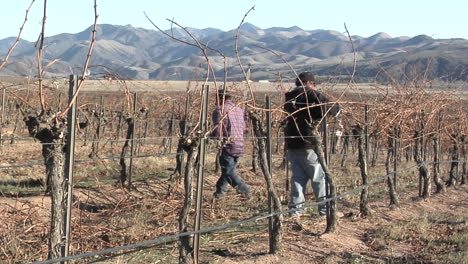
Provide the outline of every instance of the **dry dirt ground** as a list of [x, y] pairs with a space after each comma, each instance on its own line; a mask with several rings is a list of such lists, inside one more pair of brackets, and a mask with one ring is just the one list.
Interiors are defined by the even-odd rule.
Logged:
[[[241, 233], [237, 235], [244, 238], [241, 243], [232, 243], [213, 240], [201, 247], [201, 254], [200, 263], [215, 263], [220, 264], [241, 263], [245, 264], [292, 263], [468, 263], [468, 186], [449, 187], [446, 193], [436, 194], [425, 200], [407, 194], [400, 198], [401, 206], [394, 208], [389, 208], [385, 202], [375, 202], [371, 203], [372, 216], [362, 217], [358, 215], [358, 210], [341, 206], [336, 232], [329, 234], [324, 233], [326, 223], [325, 219], [309, 214], [305, 214], [299, 219], [285, 217], [284, 224], [284, 233], [281, 253], [274, 255], [267, 254], [268, 250], [268, 236], [266, 232]], [[48, 197], [28, 197], [19, 199], [38, 204], [47, 209], [49, 202]], [[101, 263], [143, 263], [112, 258]], [[237, 195], [229, 193], [227, 199], [240, 199]], [[11, 199], [0, 198], [2, 204], [11, 203]], [[166, 263], [175, 263], [170, 259], [166, 259]], [[173, 254], [173, 258], [178, 254], [176, 249]], [[451, 239], [452, 243], [446, 243]]]
[[[447, 188], [447, 193], [435, 194], [425, 200], [418, 198], [414, 186], [409, 189], [401, 189], [399, 193], [401, 207], [389, 208], [386, 194], [370, 199], [371, 216], [361, 217], [355, 201], [339, 200], [338, 207], [340, 214], [336, 231], [330, 234], [324, 234], [326, 220], [318, 218], [313, 211], [305, 214], [300, 220], [284, 217], [282, 252], [275, 255], [268, 254], [268, 238], [266, 220], [237, 230], [229, 229], [209, 234], [201, 246], [200, 263], [228, 264], [233, 263], [253, 264], [286, 263], [467, 263], [468, 255], [468, 185]], [[164, 178], [159, 179], [154, 171], [145, 181], [135, 182], [137, 191], [130, 198], [115, 185], [94, 181], [90, 188], [76, 188], [75, 193], [84, 206], [76, 206], [74, 210], [75, 238], [74, 250], [77, 254], [149, 240], [176, 233], [178, 214], [183, 198], [183, 185], [177, 186], [170, 198], [165, 196], [168, 181]], [[42, 253], [35, 260], [43, 260], [47, 251], [47, 236], [50, 216], [50, 196], [37, 195], [16, 198], [0, 196], [0, 215], [3, 219], [0, 225], [0, 249], [11, 248], [11, 243], [5, 246], [2, 241], [17, 241], [7, 235], [20, 231], [26, 234], [16, 246]], [[204, 213], [203, 226], [242, 220], [265, 210], [264, 177], [252, 173], [246, 164], [240, 171], [254, 191], [254, 198], [247, 202], [231, 191], [215, 210], [210, 209], [211, 195], [218, 175], [213, 172], [206, 175]], [[178, 249], [176, 243], [150, 252], [143, 250], [141, 255], [147, 254], [159, 261], [145, 261], [145, 257], [122, 255], [118, 257], [110, 257], [97, 263], [177, 263]], [[109, 205], [116, 210], [101, 211], [97, 208], [85, 208], [87, 201], [93, 201], [89, 206], [101, 205], [105, 209]], [[153, 164], [151, 170], [156, 171], [154, 164], [160, 164], [164, 173], [166, 166], [159, 160], [149, 159], [148, 163]], [[4, 252], [0, 251], [0, 263], [30, 262], [16, 258], [16, 262], [6, 261]], [[102, 230], [109, 230], [110, 243], [102, 242]], [[142, 164], [136, 163], [136, 167], [147, 168]], [[277, 179], [284, 179], [284, 175], [277, 175]], [[161, 257], [163, 250], [170, 253]], [[75, 263], [87, 263], [84, 259]], [[214, 164], [214, 160], [208, 160], [209, 164]], [[33, 231], [37, 236], [29, 236]]]
[[[329, 234], [322, 233], [325, 229], [325, 220], [306, 216], [301, 218], [298, 223], [295, 219], [286, 218], [284, 227], [283, 248], [282, 253], [276, 255], [260, 254], [258, 252], [268, 252], [268, 237], [265, 236], [255, 242], [224, 249], [225, 256], [210, 260], [209, 263], [241, 263], [245, 264], [256, 263], [262, 264], [271, 263], [468, 263], [468, 190], [467, 185], [456, 189], [450, 187], [446, 193], [434, 195], [427, 200], [411, 197], [401, 201], [400, 208], [390, 208], [384, 203], [372, 203], [372, 216], [363, 217], [357, 216], [357, 211], [343, 210], [344, 215], [339, 218], [339, 222], [336, 232]], [[441, 240], [460, 235], [462, 242], [462, 248], [454, 249], [449, 247], [440, 251], [433, 248], [438, 242], [427, 237], [437, 237]], [[383, 237], [378, 235], [379, 231], [390, 229], [388, 234], [384, 232]], [[399, 240], [391, 232], [401, 232]], [[421, 223], [422, 218], [428, 220]]]

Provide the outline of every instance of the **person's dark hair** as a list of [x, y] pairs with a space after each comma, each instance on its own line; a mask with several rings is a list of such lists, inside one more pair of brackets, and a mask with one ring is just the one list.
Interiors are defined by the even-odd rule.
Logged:
[[222, 89], [221, 89], [217, 91], [218, 95], [218, 99], [219, 97], [220, 101], [224, 99], [223, 98], [226, 100], [230, 100], [232, 98], [231, 94], [229, 94], [226, 90]]
[[298, 78], [296, 78], [296, 86], [300, 86], [304, 84], [308, 81], [311, 81], [315, 83], [315, 76], [310, 72], [303, 72], [298, 75]]

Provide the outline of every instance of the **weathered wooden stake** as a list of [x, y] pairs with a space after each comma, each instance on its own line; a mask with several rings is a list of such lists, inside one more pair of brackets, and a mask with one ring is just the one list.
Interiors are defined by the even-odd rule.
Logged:
[[[199, 157], [198, 169], [197, 182], [195, 212], [195, 220], [194, 231], [200, 230], [201, 224], [202, 213], [203, 191], [205, 158], [206, 136], [205, 138], [207, 116], [209, 99], [208, 95], [209, 89], [208, 85], [202, 87], [203, 91], [203, 103], [201, 119], [199, 133], [201, 137], [200, 140], [200, 145], [198, 159]], [[194, 251], [194, 262], [195, 264], [199, 263], [200, 234], [195, 234], [194, 239], [193, 245]]]
[[[64, 248], [63, 257], [69, 256], [69, 249], [71, 241], [71, 219], [72, 213], [73, 191], [73, 182], [74, 164], [75, 140], [76, 118], [76, 111], [77, 99], [72, 106], [68, 113], [67, 120], [67, 144], [65, 156], [65, 179], [67, 190], [67, 210], [64, 221], [65, 223], [65, 243]], [[78, 84], [78, 75], [70, 75], [69, 84], [69, 103], [76, 91]]]
[[3, 146], [3, 130], [4, 122], [5, 104], [6, 93], [6, 89], [5, 87], [2, 91], [2, 101], [1, 112], [0, 129], [0, 146]]
[[133, 158], [135, 151], [135, 132], [137, 124], [137, 104], [138, 94], [134, 92], [133, 111], [133, 130], [135, 130], [131, 133], [130, 150], [130, 159], [129, 166], [128, 185], [128, 190], [131, 191], [131, 182], [133, 170]]
[[[271, 133], [271, 111], [270, 113], [271, 105], [270, 98], [268, 95], [265, 97], [266, 101], [265, 109], [267, 109], [266, 116], [266, 152], [267, 164], [268, 170], [270, 174], [270, 177], [272, 177], [272, 162]], [[276, 253], [278, 245], [277, 247], [274, 237], [273, 229], [274, 229], [273, 223], [274, 219], [273, 217], [268, 217], [269, 227], [269, 237], [270, 253]], [[268, 204], [269, 214], [273, 213], [273, 198], [270, 192], [268, 192]]]
[[460, 136], [456, 134], [452, 136], [452, 140], [453, 146], [451, 156], [450, 168], [449, 179], [447, 183], [448, 186], [454, 186], [459, 179], [459, 156], [460, 158], [459, 140]]
[[398, 140], [400, 133], [399, 134], [399, 129], [396, 127], [394, 127], [393, 146], [393, 180], [395, 191], [398, 191], [398, 176], [397, 172], [398, 166], [398, 157], [399, 153], [398, 152], [399, 144]]
[[364, 131], [365, 143], [365, 147], [366, 161], [370, 160], [369, 159], [369, 151], [370, 147], [369, 138], [369, 106], [367, 105], [365, 105], [365, 126]]

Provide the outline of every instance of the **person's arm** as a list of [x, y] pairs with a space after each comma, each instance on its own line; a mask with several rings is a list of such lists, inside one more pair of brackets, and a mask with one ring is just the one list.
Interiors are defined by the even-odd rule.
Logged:
[[318, 102], [322, 104], [326, 103], [328, 104], [324, 105], [322, 109], [323, 109], [324, 113], [328, 113], [328, 115], [333, 116], [338, 116], [340, 112], [340, 107], [338, 103], [330, 103], [331, 101], [325, 96], [322, 93], [315, 91], [315, 95], [316, 97]]
[[[326, 110], [327, 110], [329, 115], [336, 117], [338, 116], [341, 110], [341, 109], [338, 103], [331, 103], [326, 105]], [[328, 102], [330, 102], [329, 100]]]

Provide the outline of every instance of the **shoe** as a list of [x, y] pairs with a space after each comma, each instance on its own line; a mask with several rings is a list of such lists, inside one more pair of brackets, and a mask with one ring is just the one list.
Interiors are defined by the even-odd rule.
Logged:
[[343, 212], [339, 211], [336, 212], [336, 216], [337, 218], [341, 218], [345, 217], [345, 214]]
[[250, 199], [252, 196], [250, 191], [246, 192], [241, 191], [237, 191], [237, 194], [240, 194], [243, 198]]
[[292, 218], [296, 217], [299, 218], [303, 213], [303, 209], [299, 208], [289, 208], [289, 210], [293, 210], [288, 213], [288, 216]]
[[292, 229], [295, 231], [301, 231], [305, 229], [305, 228], [301, 220], [301, 214], [296, 214], [292, 216], [291, 217], [292, 225]]
[[[337, 218], [342, 218], [346, 216], [341, 212], [337, 211], [335, 214], [336, 219]], [[327, 216], [327, 214], [325, 213], [319, 213], [319, 218], [326, 218]]]
[[251, 193], [250, 189], [247, 185], [243, 184], [245, 185], [238, 186], [236, 189], [237, 194], [239, 194], [243, 197], [248, 199], [251, 198]]
[[219, 199], [225, 197], [226, 195], [226, 193], [225, 192], [219, 193], [220, 192], [215, 192], [214, 191], [213, 196], [215, 199]]

